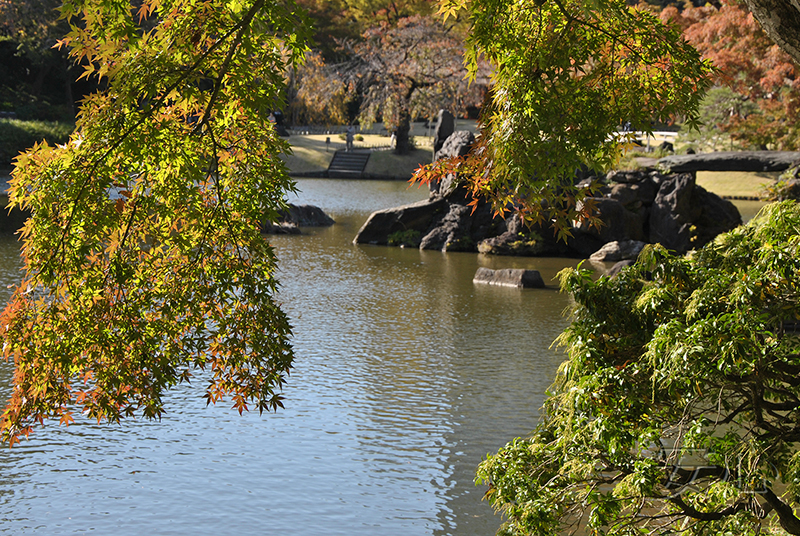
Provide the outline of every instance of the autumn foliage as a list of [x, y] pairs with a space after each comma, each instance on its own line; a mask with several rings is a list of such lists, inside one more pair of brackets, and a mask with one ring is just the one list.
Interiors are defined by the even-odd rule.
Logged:
[[0, 320], [4, 356], [15, 363], [13, 392], [2, 417], [2, 436], [12, 443], [49, 417], [69, 423], [75, 410], [99, 421], [117, 421], [126, 416], [158, 417], [163, 411], [162, 394], [173, 385], [197, 376], [205, 385], [209, 403], [229, 396], [238, 411], [281, 407], [280, 388], [291, 366], [290, 325], [275, 300], [274, 254], [258, 230], [264, 218], [274, 217], [292, 183], [278, 154], [288, 148], [266, 120], [270, 110], [279, 106], [286, 68], [305, 54], [305, 23], [291, 4], [252, 0], [218, 1], [145, 0], [135, 5], [112, 0], [67, 0], [60, 9], [73, 30], [61, 43], [85, 69], [84, 76], [100, 78], [108, 88], [84, 101], [75, 133], [65, 146], [38, 145], [16, 160], [9, 192], [11, 205], [32, 211], [22, 232], [25, 275]]
[[752, 146], [784, 150], [796, 149], [800, 144], [800, 131], [796, 125], [800, 119], [800, 84], [797, 65], [763, 31], [745, 5], [731, 0], [723, 0], [719, 8], [708, 4], [702, 7], [691, 7], [681, 10], [670, 6], [661, 13], [661, 19], [679, 24], [686, 39], [716, 67], [715, 84], [733, 90], [734, 95], [727, 99], [727, 113], [716, 117], [713, 126], [726, 132], [741, 146]]
[[[492, 0], [473, 1], [449, 0], [441, 3], [440, 13], [449, 18], [466, 9], [471, 25], [466, 56], [467, 65], [474, 76], [483, 57], [493, 65], [492, 89], [482, 112], [481, 140], [460, 166], [461, 178], [474, 195], [490, 199], [496, 211], [521, 210], [538, 222], [551, 223], [563, 236], [567, 235], [572, 221], [589, 215], [595, 184], [575, 185], [576, 172], [585, 167], [606, 171], [617, 162], [625, 142], [613, 134], [627, 121], [637, 130], [651, 131], [653, 120], [670, 121], [680, 114], [693, 124], [703, 92], [709, 84], [709, 66], [674, 28], [665, 24], [646, 10], [629, 7], [624, 1], [608, 0], [590, 3], [558, 0], [551, 2]], [[417, 175], [422, 180], [434, 180], [442, 172], [452, 172], [445, 164], [437, 164]]]

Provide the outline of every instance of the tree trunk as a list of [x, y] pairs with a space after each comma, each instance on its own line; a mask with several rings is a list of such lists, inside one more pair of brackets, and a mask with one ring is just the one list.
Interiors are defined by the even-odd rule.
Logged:
[[418, 86], [414, 80], [411, 80], [409, 85], [401, 96], [399, 104], [398, 116], [395, 135], [396, 137], [395, 154], [402, 155], [408, 154], [411, 148], [409, 141], [410, 121], [411, 123], [410, 110], [410, 101], [414, 92]]
[[44, 83], [45, 77], [49, 72], [51, 68], [51, 62], [45, 57], [40, 65], [33, 83], [31, 87], [31, 93], [34, 97], [38, 99], [41, 95], [42, 90]]
[[769, 37], [793, 58], [795, 62], [800, 63], [800, 8], [797, 3], [791, 0], [744, 0], [751, 11]]
[[75, 101], [72, 87], [71, 66], [70, 61], [66, 55], [62, 55], [62, 65], [64, 73], [65, 86], [64, 87], [66, 104], [71, 113], [73, 120], [75, 117]]
[[395, 153], [399, 155], [404, 155], [409, 153], [410, 149], [409, 137], [410, 127], [410, 117], [406, 107], [402, 106], [398, 116], [398, 123], [396, 127], [396, 142]]

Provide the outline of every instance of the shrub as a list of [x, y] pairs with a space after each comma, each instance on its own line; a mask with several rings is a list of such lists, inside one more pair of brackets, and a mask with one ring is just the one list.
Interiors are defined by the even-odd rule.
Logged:
[[418, 247], [421, 240], [421, 234], [418, 230], [409, 229], [404, 231], [398, 231], [393, 233], [388, 236], [388, 246], [414, 247]]

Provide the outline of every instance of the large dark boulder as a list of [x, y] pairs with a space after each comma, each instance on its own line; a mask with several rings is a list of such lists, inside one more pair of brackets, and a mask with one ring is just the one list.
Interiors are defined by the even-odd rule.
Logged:
[[321, 227], [333, 225], [335, 221], [317, 206], [309, 205], [301, 205], [287, 204], [286, 209], [279, 211], [277, 220], [274, 223], [269, 221], [262, 225], [262, 232], [269, 234], [301, 234], [300, 227]]
[[653, 178], [648, 176], [635, 183], [623, 183], [615, 184], [610, 190], [608, 197], [616, 200], [627, 209], [635, 211], [644, 206], [651, 206], [659, 189], [659, 184]]
[[692, 205], [700, 208], [698, 217], [693, 222], [694, 230], [690, 239], [692, 248], [698, 248], [712, 241], [718, 235], [728, 231], [742, 224], [741, 216], [737, 208], [730, 201], [723, 199], [699, 186], [695, 185], [693, 189]]
[[308, 226], [309, 227], [322, 227], [334, 225], [335, 221], [320, 208], [313, 205], [297, 205], [289, 203], [286, 210], [281, 211], [279, 220], [282, 222], [293, 223], [300, 227]]
[[644, 240], [644, 227], [645, 217], [647, 213], [641, 205], [637, 206], [638, 210], [629, 210], [617, 198], [609, 197], [597, 200], [596, 208], [599, 216], [604, 223], [599, 227], [591, 226], [587, 222], [579, 223], [576, 227], [588, 235], [597, 237], [603, 243], [624, 240]]
[[650, 212], [650, 229], [648, 243], [660, 243], [668, 249], [679, 251], [685, 251], [689, 249], [691, 236], [691, 226], [693, 221], [699, 214], [699, 207], [692, 207], [692, 193], [694, 186], [694, 177], [690, 174], [682, 174], [664, 182], [660, 188]]
[[660, 243], [669, 249], [682, 253], [692, 249], [701, 247], [710, 241], [717, 235], [732, 229], [741, 224], [741, 217], [736, 208], [730, 201], [724, 200], [696, 185], [694, 175], [686, 173], [672, 176], [663, 182], [650, 211], [649, 228], [649, 243]]
[[754, 172], [777, 171], [784, 171], [800, 158], [800, 152], [778, 151], [728, 151], [724, 152], [705, 153], [689, 155], [674, 155], [662, 158], [657, 163], [659, 167], [673, 173], [678, 173], [702, 171], [750, 171]]
[[521, 222], [517, 214], [506, 221], [507, 230], [499, 235], [484, 239], [478, 243], [477, 251], [481, 253], [497, 255], [566, 257], [573, 258], [585, 258], [600, 248], [603, 244], [602, 240], [591, 234], [576, 228], [572, 229], [572, 236], [564, 240], [558, 239], [553, 229], [547, 224], [533, 224], [527, 225]]
[[441, 198], [432, 198], [407, 205], [374, 212], [363, 225], [354, 240], [354, 244], [365, 244], [388, 245], [391, 235], [415, 233], [421, 236], [423, 231], [427, 231], [433, 220], [448, 213], [449, 207], [445, 200]]

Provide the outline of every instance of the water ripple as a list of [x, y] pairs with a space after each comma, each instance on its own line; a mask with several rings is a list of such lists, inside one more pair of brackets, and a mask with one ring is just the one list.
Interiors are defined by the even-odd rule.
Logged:
[[[301, 181], [302, 201], [318, 204], [333, 214], [338, 225], [301, 236], [275, 237], [274, 242], [280, 261], [280, 301], [293, 322], [296, 365], [285, 391], [287, 409], [268, 415], [246, 414], [240, 417], [225, 404], [206, 407], [201, 396], [202, 377], [169, 393], [166, 414], [161, 421], [130, 421], [121, 426], [101, 426], [83, 421], [67, 428], [49, 425], [17, 448], [0, 450], [0, 534], [142, 533], [167, 534], [243, 534], [285, 533], [301, 535], [492, 535], [500, 521], [480, 499], [483, 490], [473, 486], [474, 468], [484, 455], [534, 427], [543, 395], [562, 356], [548, 347], [565, 323], [560, 314], [568, 300], [553, 290], [523, 291], [473, 286], [471, 279], [477, 266], [502, 262], [477, 256], [351, 245], [352, 236], [371, 210], [419, 199], [423, 195], [400, 184], [341, 181]], [[0, 281], [12, 282], [18, 275], [13, 242], [0, 242], [8, 266], [0, 265]], [[533, 267], [552, 279], [561, 261], [506, 259], [509, 267]], [[0, 365], [0, 395], [8, 395], [9, 366]]]

